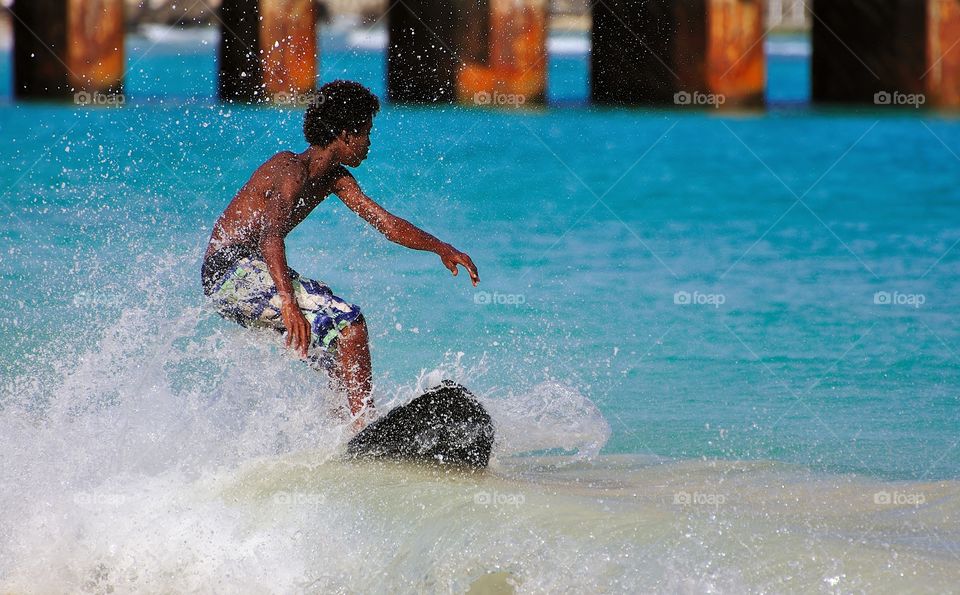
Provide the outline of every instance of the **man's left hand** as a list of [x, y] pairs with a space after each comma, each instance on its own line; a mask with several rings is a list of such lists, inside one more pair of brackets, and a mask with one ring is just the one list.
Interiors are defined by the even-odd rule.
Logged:
[[469, 273], [473, 286], [477, 286], [480, 281], [476, 267], [471, 258], [465, 253], [461, 252], [449, 245], [439, 255], [444, 265], [451, 271], [454, 276], [458, 276], [458, 265], [463, 266]]

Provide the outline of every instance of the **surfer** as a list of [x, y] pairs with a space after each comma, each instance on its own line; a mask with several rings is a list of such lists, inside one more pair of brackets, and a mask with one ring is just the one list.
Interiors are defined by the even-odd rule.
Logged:
[[331, 361], [335, 379], [347, 393], [349, 408], [357, 429], [362, 428], [373, 409], [371, 393], [371, 368], [367, 326], [359, 307], [336, 296], [324, 283], [304, 277], [287, 266], [284, 238], [331, 193], [391, 241], [411, 249], [435, 252], [455, 277], [459, 266], [466, 268], [475, 287], [479, 281], [477, 269], [469, 256], [386, 210], [365, 194], [346, 167], [357, 168], [368, 155], [372, 122], [380, 107], [377, 97], [359, 83], [339, 80], [322, 86], [305, 111], [304, 134], [309, 147], [301, 153], [286, 151], [274, 155], [257, 169], [215, 223], [203, 261], [201, 275], [204, 292], [222, 316], [247, 327], [267, 327], [286, 333], [285, 344], [306, 359]]

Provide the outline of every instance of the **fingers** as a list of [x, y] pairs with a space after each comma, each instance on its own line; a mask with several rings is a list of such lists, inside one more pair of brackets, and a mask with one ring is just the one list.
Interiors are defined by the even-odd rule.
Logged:
[[301, 318], [292, 322], [287, 329], [287, 334], [285, 344], [296, 351], [305, 358], [307, 356], [311, 335], [311, 329], [305, 318]]
[[301, 349], [301, 339], [299, 331], [296, 326], [291, 326], [291, 328], [288, 328], [286, 346], [294, 350], [299, 352]]
[[468, 263], [467, 267], [474, 287], [476, 286], [480, 281], [477, 269], [473, 262], [468, 258]]
[[443, 258], [442, 262], [455, 277], [458, 273], [456, 260]]
[[463, 259], [463, 264], [468, 271], [472, 282], [473, 286], [476, 286], [480, 281], [477, 269], [471, 258], [467, 254], [463, 253], [462, 255]]
[[301, 341], [299, 350], [302, 356], [306, 358], [307, 355], [310, 342], [311, 329], [304, 319], [301, 328]]
[[458, 276], [459, 271], [458, 266], [463, 266], [468, 272], [472, 282], [475, 287], [480, 281], [476, 266], [468, 255], [464, 253], [455, 251], [448, 257], [442, 257], [443, 264], [450, 270], [453, 276]]

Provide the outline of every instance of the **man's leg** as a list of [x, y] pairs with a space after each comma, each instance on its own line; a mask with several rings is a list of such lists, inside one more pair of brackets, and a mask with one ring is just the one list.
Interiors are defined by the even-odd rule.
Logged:
[[[364, 319], [361, 314], [355, 321], [341, 331], [340, 335], [337, 339], [337, 364], [336, 368], [339, 380], [348, 392], [348, 401], [350, 409], [352, 415], [357, 415], [363, 407], [364, 403], [369, 399], [371, 391], [371, 361], [369, 349], [367, 328]], [[372, 401], [367, 405], [373, 407]]]

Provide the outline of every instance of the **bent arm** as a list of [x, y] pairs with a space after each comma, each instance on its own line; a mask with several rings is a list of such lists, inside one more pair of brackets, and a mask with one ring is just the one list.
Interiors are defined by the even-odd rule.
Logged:
[[263, 222], [259, 242], [260, 249], [280, 297], [283, 306], [295, 305], [293, 287], [286, 259], [284, 241], [294, 204], [297, 185], [297, 173], [292, 171], [287, 175], [279, 176], [281, 180], [266, 193], [266, 204], [263, 214]]
[[259, 244], [262, 253], [281, 300], [280, 312], [286, 331], [286, 345], [292, 347], [304, 357], [307, 356], [312, 334], [310, 325], [299, 308], [294, 295], [292, 282], [286, 260], [284, 238], [288, 230], [296, 188], [298, 183], [294, 172], [269, 190], [266, 196], [266, 206], [263, 213], [263, 223]]

